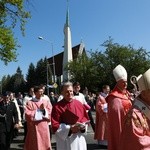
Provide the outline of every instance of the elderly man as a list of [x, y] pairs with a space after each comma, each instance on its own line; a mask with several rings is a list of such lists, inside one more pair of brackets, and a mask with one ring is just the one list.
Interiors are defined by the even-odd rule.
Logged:
[[57, 150], [86, 150], [87, 148], [86, 142], [83, 133], [86, 132], [86, 124], [89, 120], [86, 110], [82, 103], [77, 100], [74, 99], [73, 91], [73, 87], [72, 83], [68, 82], [65, 82], [62, 87], [62, 91], [63, 99], [60, 101], [55, 105], [54, 106], [52, 110], [52, 128], [56, 135], [56, 142]]
[[116, 85], [109, 95], [108, 95], [106, 99], [108, 103], [108, 150], [118, 150], [119, 148], [120, 141], [120, 137], [122, 130], [123, 121], [126, 114], [131, 107], [130, 95], [128, 91], [127, 90], [127, 73], [124, 67], [120, 65], [119, 65], [113, 70], [113, 74], [116, 80]]
[[140, 94], [137, 98], [135, 98], [133, 106], [126, 116], [121, 137], [120, 150], [149, 150], [150, 148], [150, 69], [148, 69], [144, 74], [137, 77], [137, 83], [139, 88]]

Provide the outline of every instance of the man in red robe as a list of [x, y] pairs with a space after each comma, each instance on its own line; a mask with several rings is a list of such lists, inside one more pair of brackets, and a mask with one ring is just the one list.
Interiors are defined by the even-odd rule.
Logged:
[[98, 142], [99, 147], [102, 148], [107, 148], [108, 130], [108, 117], [107, 113], [108, 111], [107, 107], [107, 103], [105, 99], [108, 95], [110, 91], [110, 89], [109, 85], [104, 85], [102, 89], [102, 93], [101, 91], [100, 93], [97, 100], [96, 105], [96, 124], [95, 129], [94, 140], [95, 138]]
[[108, 150], [119, 150], [120, 139], [120, 135], [121, 135], [124, 118], [126, 114], [131, 107], [130, 95], [128, 91], [127, 90], [127, 73], [124, 67], [120, 65], [119, 65], [113, 70], [113, 74], [116, 80], [116, 85], [106, 99], [108, 103]]
[[139, 96], [135, 98], [133, 106], [126, 116], [124, 124], [122, 133], [121, 135], [120, 150], [150, 150], [150, 69], [149, 69], [142, 75], [138, 76], [137, 80], [138, 88], [139, 86], [139, 91], [141, 92]]
[[34, 86], [35, 98], [33, 98], [27, 102], [25, 110], [25, 115], [27, 122], [27, 135], [25, 141], [24, 150], [52, 150], [50, 140], [49, 122], [50, 122], [52, 106], [50, 102], [43, 98], [43, 90], [40, 86], [36, 86], [35, 88]]
[[85, 108], [82, 103], [77, 100], [74, 99], [73, 91], [73, 87], [72, 83], [68, 82], [65, 82], [62, 87], [62, 91], [63, 99], [53, 106], [52, 113], [52, 128], [55, 133], [56, 137], [56, 144], [57, 150], [87, 150], [86, 142], [84, 136], [85, 131], [86, 133], [86, 123], [89, 122], [89, 119]]

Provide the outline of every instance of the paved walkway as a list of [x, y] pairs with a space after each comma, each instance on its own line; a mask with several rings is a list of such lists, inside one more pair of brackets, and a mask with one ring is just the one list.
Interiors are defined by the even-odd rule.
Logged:
[[[86, 150], [103, 150], [99, 148], [98, 149], [97, 142], [95, 139], [94, 141], [94, 134], [92, 129], [91, 126], [89, 126], [88, 131], [86, 137], [87, 145], [88, 149]], [[23, 144], [24, 146], [23, 137], [24, 137], [23, 134], [23, 129], [21, 129], [19, 135], [15, 138], [14, 139], [12, 144], [11, 145], [11, 149], [9, 150], [23, 150]], [[52, 142], [51, 140], [52, 148], [54, 150], [56, 150], [56, 146], [55, 135], [52, 135]], [[95, 120], [95, 112], [93, 112], [93, 116]]]

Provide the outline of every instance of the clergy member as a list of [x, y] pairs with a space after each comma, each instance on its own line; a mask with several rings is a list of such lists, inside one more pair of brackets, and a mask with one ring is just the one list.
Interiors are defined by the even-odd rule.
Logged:
[[137, 98], [135, 98], [133, 106], [126, 116], [121, 137], [120, 150], [150, 150], [150, 69], [148, 69], [144, 74], [137, 77], [137, 83], [139, 88], [140, 94]]
[[121, 135], [124, 118], [126, 114], [131, 107], [130, 95], [128, 91], [127, 90], [127, 73], [125, 69], [122, 65], [117, 65], [113, 71], [113, 74], [116, 80], [116, 85], [109, 95], [108, 95], [106, 99], [108, 103], [108, 150], [119, 150], [120, 139], [120, 135]]
[[50, 102], [47, 101], [47, 99], [44, 99], [43, 94], [43, 90], [41, 86], [35, 86], [34, 89], [35, 94], [35, 98], [33, 98], [27, 102], [25, 110], [25, 117], [27, 121], [27, 135], [25, 141], [24, 150], [52, 150], [50, 140], [49, 122], [50, 122], [51, 114], [52, 107]]
[[87, 122], [89, 122], [89, 119], [85, 108], [82, 103], [77, 100], [74, 99], [73, 90], [73, 86], [71, 82], [65, 82], [62, 86], [62, 91], [63, 99], [56, 104], [54, 106], [52, 110], [52, 128], [56, 136], [56, 144], [57, 150], [87, 150], [87, 146], [84, 134], [86, 131]]
[[106, 97], [107, 97], [110, 91], [110, 89], [109, 85], [103, 85], [102, 90], [99, 95], [97, 99], [96, 106], [96, 124], [95, 129], [94, 140], [95, 138], [98, 142], [98, 146], [103, 149], [107, 148], [108, 142], [107, 143], [108, 135], [108, 122], [107, 107], [108, 105], [106, 101]]

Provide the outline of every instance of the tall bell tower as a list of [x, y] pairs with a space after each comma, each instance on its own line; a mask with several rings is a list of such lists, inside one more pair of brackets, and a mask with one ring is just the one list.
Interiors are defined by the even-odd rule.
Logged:
[[67, 9], [66, 18], [66, 22], [64, 26], [64, 46], [63, 61], [63, 72], [62, 70], [63, 74], [63, 81], [69, 81], [71, 77], [70, 76], [69, 70], [66, 70], [67, 64], [71, 61], [73, 60], [72, 53], [72, 49], [71, 34], [70, 26], [69, 17], [69, 4], [68, 0], [67, 1]]

